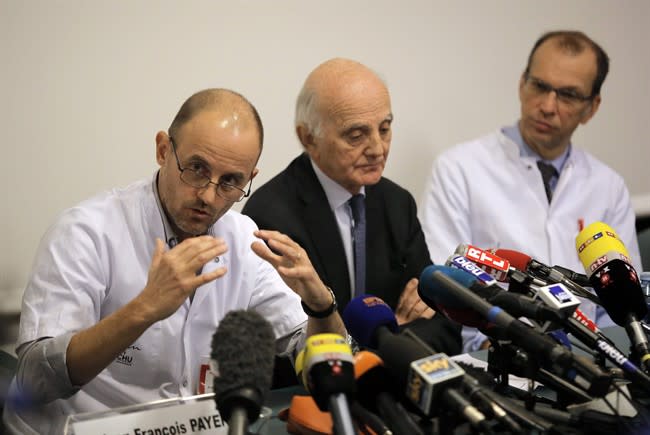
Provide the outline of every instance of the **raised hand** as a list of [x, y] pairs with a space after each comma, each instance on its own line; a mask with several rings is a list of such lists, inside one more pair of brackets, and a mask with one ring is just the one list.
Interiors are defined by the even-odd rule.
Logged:
[[206, 274], [197, 273], [206, 263], [223, 254], [227, 251], [227, 245], [222, 239], [209, 236], [201, 236], [187, 239], [171, 249], [165, 252], [165, 245], [160, 239], [156, 239], [156, 246], [149, 271], [147, 285], [137, 297], [148, 312], [151, 319], [155, 321], [163, 319], [173, 314], [184, 301], [200, 286], [223, 276], [227, 271], [226, 267], [220, 267]]
[[300, 296], [303, 301], [311, 308], [315, 310], [325, 309], [331, 305], [332, 301], [331, 295], [320, 279], [312, 264], [305, 250], [288, 236], [276, 231], [260, 230], [255, 232], [255, 236], [263, 239], [266, 243], [255, 241], [251, 246], [254, 252], [273, 266], [287, 285]]

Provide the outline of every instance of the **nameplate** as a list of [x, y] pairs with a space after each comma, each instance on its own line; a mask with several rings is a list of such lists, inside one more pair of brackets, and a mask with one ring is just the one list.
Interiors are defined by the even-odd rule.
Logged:
[[222, 420], [213, 400], [205, 400], [188, 403], [175, 404], [157, 408], [101, 417], [89, 420], [73, 422], [71, 425], [75, 435], [171, 435], [194, 434], [227, 434], [229, 426]]

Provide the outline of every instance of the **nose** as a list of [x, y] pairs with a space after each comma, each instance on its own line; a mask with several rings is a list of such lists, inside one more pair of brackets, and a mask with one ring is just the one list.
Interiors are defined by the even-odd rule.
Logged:
[[214, 206], [216, 202], [220, 200], [220, 196], [217, 193], [217, 186], [212, 184], [208, 184], [208, 185], [198, 190], [197, 194], [198, 198], [206, 204], [211, 205], [209, 206]]
[[542, 100], [541, 99], [540, 107], [543, 113], [550, 115], [556, 113], [558, 105], [557, 93], [552, 90], [541, 96]]
[[375, 157], [383, 155], [385, 146], [385, 141], [379, 132], [376, 132], [370, 136], [365, 152], [366, 155]]

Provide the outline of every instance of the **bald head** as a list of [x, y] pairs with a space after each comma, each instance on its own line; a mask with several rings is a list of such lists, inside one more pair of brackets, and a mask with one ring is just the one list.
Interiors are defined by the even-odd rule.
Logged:
[[255, 107], [244, 97], [239, 93], [226, 89], [213, 88], [200, 91], [194, 94], [184, 102], [169, 128], [169, 136], [176, 137], [179, 135], [181, 128], [197, 115], [205, 111], [209, 111], [232, 115], [245, 127], [249, 122], [258, 131], [260, 150], [261, 152], [263, 141], [263, 128], [261, 120]]
[[336, 111], [342, 100], [352, 98], [356, 95], [362, 95], [369, 90], [380, 88], [388, 95], [388, 91], [385, 84], [374, 71], [362, 64], [352, 60], [340, 58], [335, 58], [324, 62], [315, 68], [308, 76], [297, 98], [295, 116], [295, 127], [302, 126], [318, 137], [321, 132], [321, 125], [323, 118]]

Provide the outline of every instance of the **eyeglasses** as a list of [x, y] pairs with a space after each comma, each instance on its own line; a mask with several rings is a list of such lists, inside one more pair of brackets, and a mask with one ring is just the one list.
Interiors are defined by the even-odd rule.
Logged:
[[204, 188], [211, 184], [215, 184], [217, 194], [222, 198], [231, 202], [238, 202], [250, 195], [252, 184], [252, 178], [249, 182], [248, 190], [246, 191], [230, 183], [224, 182], [213, 182], [208, 174], [206, 168], [199, 164], [193, 165], [197, 167], [187, 168], [182, 168], [176, 151], [176, 146], [173, 139], [170, 135], [169, 137], [180, 174], [181, 180], [187, 184], [195, 188]]
[[566, 106], [571, 107], [578, 105], [580, 103], [592, 100], [594, 95], [585, 96], [578, 92], [570, 88], [556, 88], [544, 81], [526, 74], [525, 79], [529, 89], [532, 93], [539, 96], [547, 94], [551, 92], [555, 92], [558, 101]]

